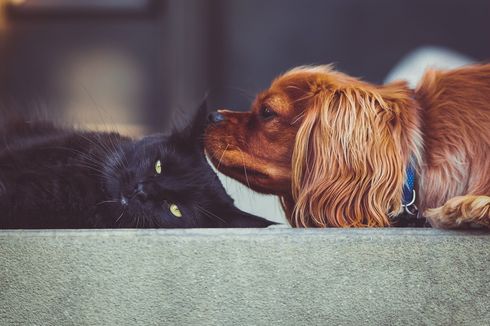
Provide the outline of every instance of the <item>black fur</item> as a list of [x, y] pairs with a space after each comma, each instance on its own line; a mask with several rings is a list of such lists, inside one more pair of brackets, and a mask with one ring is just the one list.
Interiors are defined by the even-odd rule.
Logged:
[[[88, 132], [61, 128], [45, 122], [21, 122], [10, 124], [0, 131], [0, 228], [153, 228], [224, 227], [266, 227], [274, 223], [239, 210], [233, 204], [233, 200], [227, 195], [218, 178], [206, 161], [203, 150], [202, 137], [206, 119], [206, 109], [204, 104], [189, 126], [168, 136], [157, 134], [135, 141], [115, 133]], [[170, 211], [171, 204], [177, 204], [183, 217], [176, 217]], [[159, 159], [162, 164], [162, 174], [155, 173], [155, 163]]]

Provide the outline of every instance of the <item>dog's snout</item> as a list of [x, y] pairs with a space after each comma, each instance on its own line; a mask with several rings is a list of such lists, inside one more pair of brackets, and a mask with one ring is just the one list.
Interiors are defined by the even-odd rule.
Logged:
[[213, 123], [217, 123], [225, 120], [225, 118], [221, 113], [217, 112], [213, 112], [208, 115], [208, 120]]

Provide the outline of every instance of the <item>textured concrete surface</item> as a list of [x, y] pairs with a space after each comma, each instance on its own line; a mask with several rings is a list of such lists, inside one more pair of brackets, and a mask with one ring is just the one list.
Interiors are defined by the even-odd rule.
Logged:
[[223, 230], [208, 230], [12, 231], [0, 231], [0, 325], [160, 325], [164, 324], [175, 325], [488, 325], [490, 318], [490, 234], [423, 229], [321, 230], [272, 229], [258, 230]]

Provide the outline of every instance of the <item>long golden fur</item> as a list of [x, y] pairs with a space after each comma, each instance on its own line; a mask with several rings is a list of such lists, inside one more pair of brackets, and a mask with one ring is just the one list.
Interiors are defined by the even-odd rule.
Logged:
[[435, 227], [456, 227], [472, 223], [490, 226], [490, 64], [469, 66], [449, 71], [428, 71], [417, 88], [411, 91], [404, 81], [379, 86], [368, 83], [335, 71], [330, 66], [298, 67], [275, 79], [269, 89], [259, 94], [249, 113], [219, 111], [226, 120], [209, 126], [206, 136], [206, 151], [219, 170], [258, 191], [280, 196], [289, 222], [296, 227], [370, 227], [390, 226], [392, 217], [402, 212], [402, 191], [408, 164], [412, 163], [417, 169], [417, 206]]

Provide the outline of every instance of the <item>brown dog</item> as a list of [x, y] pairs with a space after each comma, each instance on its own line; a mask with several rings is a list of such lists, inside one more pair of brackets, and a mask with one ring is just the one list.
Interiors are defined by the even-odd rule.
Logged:
[[211, 160], [219, 170], [258, 191], [280, 196], [288, 219], [294, 227], [329, 227], [389, 226], [392, 218], [403, 211], [403, 190], [409, 166], [416, 170], [416, 204], [435, 227], [455, 227], [475, 223], [490, 226], [490, 64], [470, 66], [450, 71], [428, 71], [417, 88], [412, 91], [403, 81], [380, 86], [367, 83], [333, 70], [330, 66], [298, 67], [277, 78], [268, 89], [258, 95], [250, 112], [243, 113], [221, 110], [211, 115], [212, 123], [206, 131], [206, 150]]

